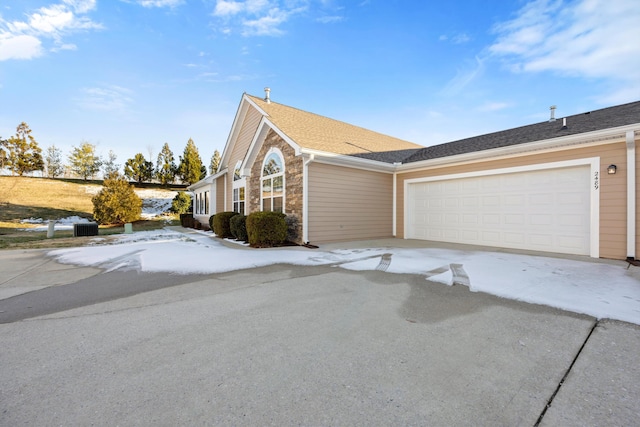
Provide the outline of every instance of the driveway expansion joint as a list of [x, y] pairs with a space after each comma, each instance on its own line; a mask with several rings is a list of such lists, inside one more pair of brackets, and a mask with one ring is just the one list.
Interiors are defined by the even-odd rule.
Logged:
[[579, 349], [576, 354], [569, 367], [560, 381], [557, 387], [547, 402], [539, 417], [533, 427], [538, 427], [542, 422], [547, 411], [551, 406], [556, 396], [562, 387], [568, 376], [572, 370], [579, 357], [593, 333], [598, 326], [599, 326], [600, 320], [596, 319], [592, 327], [584, 341]]

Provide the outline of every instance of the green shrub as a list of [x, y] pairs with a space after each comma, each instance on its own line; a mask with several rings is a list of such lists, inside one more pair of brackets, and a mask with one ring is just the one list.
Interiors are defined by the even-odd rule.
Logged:
[[236, 212], [231, 212], [222, 212], [215, 215], [213, 222], [213, 230], [215, 234], [219, 237], [224, 238], [228, 238], [233, 237], [230, 226], [230, 219], [234, 216], [239, 214]]
[[184, 192], [179, 192], [172, 201], [171, 212], [179, 214], [183, 214], [192, 211], [192, 201], [191, 197], [188, 193]]
[[215, 215], [211, 215], [209, 218], [208, 223], [209, 221], [209, 227], [213, 232], [213, 224]]
[[268, 247], [280, 245], [287, 239], [287, 225], [285, 221], [285, 214], [276, 212], [268, 212], [255, 212], [249, 215], [246, 220], [246, 227], [250, 245], [256, 247]]
[[233, 236], [238, 240], [245, 242], [248, 240], [246, 225], [246, 216], [242, 215], [243, 214], [239, 214], [234, 216], [230, 220], [230, 230]]
[[127, 223], [138, 220], [142, 211], [142, 200], [138, 197], [133, 188], [124, 177], [116, 173], [112, 173], [104, 180], [102, 190], [92, 198], [94, 209], [94, 217], [97, 222], [101, 224], [120, 224]]

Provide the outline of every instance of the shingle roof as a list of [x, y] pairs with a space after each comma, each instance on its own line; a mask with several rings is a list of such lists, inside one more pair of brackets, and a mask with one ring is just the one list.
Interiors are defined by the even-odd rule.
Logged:
[[315, 150], [345, 155], [351, 155], [391, 163], [401, 160], [422, 146], [360, 127], [274, 102], [267, 103], [263, 99], [250, 95], [246, 95], [269, 115], [268, 119], [290, 138], [302, 147]]
[[567, 128], [563, 128], [563, 119], [560, 118], [553, 122], [548, 121], [488, 134], [423, 148], [408, 156], [402, 163], [408, 163], [468, 153], [550, 139], [565, 136], [623, 126], [640, 122], [640, 101], [625, 104], [566, 117]]

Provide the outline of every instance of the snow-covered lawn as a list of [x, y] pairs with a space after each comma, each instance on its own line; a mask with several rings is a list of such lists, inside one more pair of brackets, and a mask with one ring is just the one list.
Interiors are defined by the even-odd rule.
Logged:
[[125, 235], [106, 244], [99, 238], [94, 246], [54, 250], [48, 254], [63, 263], [100, 267], [108, 269], [135, 269], [146, 272], [170, 272], [179, 274], [200, 273], [215, 273], [282, 263], [313, 266], [326, 265], [353, 270], [381, 270], [391, 273], [407, 273], [423, 275], [426, 279], [447, 285], [460, 284], [469, 286], [471, 291], [480, 291], [506, 298], [555, 307], [600, 318], [609, 318], [640, 324], [640, 274], [623, 262], [596, 262], [482, 251], [465, 251], [429, 248], [409, 249], [391, 247], [328, 251], [300, 248], [255, 249], [231, 248], [212, 237], [212, 233], [192, 232], [187, 234], [167, 229]]

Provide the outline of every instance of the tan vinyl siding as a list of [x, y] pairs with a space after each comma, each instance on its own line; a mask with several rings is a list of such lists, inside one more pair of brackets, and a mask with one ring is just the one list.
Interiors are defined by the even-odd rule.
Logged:
[[233, 206], [232, 200], [233, 192], [233, 181], [234, 171], [236, 164], [239, 160], [243, 160], [248, 150], [254, 136], [256, 132], [262, 116], [254, 107], [249, 107], [236, 141], [229, 158], [227, 177], [227, 190], [226, 194], [227, 202], [227, 210], [232, 210]]
[[215, 209], [215, 213], [222, 212], [225, 210], [224, 202], [225, 198], [225, 186], [224, 188], [225, 181], [225, 177], [219, 177], [216, 181], [216, 194]]
[[[626, 146], [624, 142], [608, 144], [543, 153], [535, 155], [531, 154], [499, 160], [473, 163], [448, 167], [440, 167], [409, 173], [397, 173], [397, 236], [404, 238], [404, 181], [408, 179], [473, 172], [477, 171], [497, 169], [594, 157], [600, 157], [600, 257], [616, 259], [626, 258], [626, 152]], [[607, 175], [607, 167], [611, 164], [615, 164], [619, 167], [616, 175]]]
[[309, 167], [309, 241], [313, 244], [342, 241], [392, 237], [392, 196], [393, 175], [316, 163], [311, 163]]

